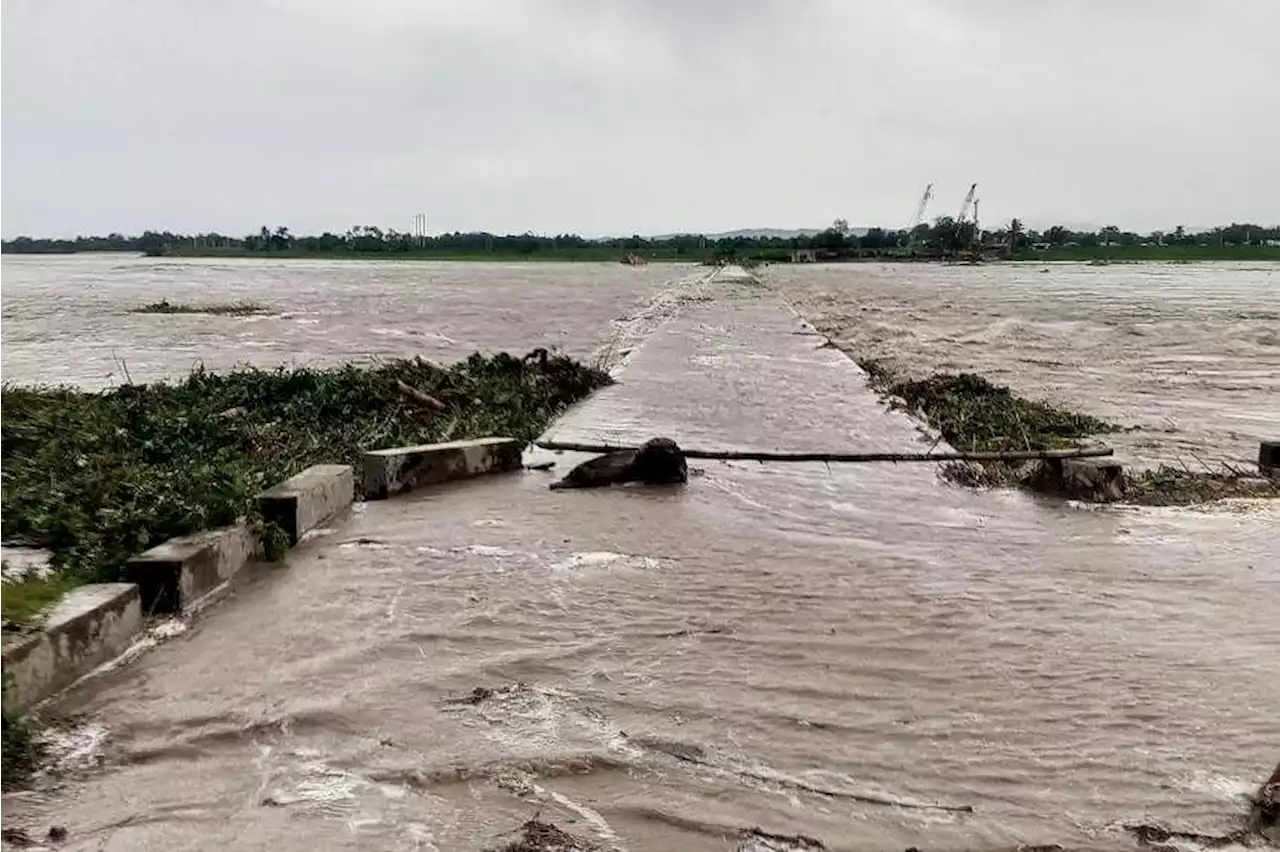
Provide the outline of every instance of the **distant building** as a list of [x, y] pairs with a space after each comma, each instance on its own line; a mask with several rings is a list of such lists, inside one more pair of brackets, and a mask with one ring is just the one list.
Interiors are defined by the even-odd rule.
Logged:
[[812, 248], [804, 249], [792, 249], [790, 259], [792, 263], [811, 263], [817, 260], [816, 250]]

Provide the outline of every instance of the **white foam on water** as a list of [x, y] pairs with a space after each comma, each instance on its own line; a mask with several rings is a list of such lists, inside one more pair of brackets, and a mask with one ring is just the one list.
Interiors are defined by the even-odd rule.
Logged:
[[85, 676], [92, 677], [108, 672], [132, 662], [144, 653], [161, 644], [188, 632], [190, 628], [189, 622], [178, 616], [153, 622], [144, 631], [128, 648], [117, 657], [102, 664]]
[[91, 722], [70, 728], [50, 728], [42, 736], [42, 741], [46, 748], [50, 767], [56, 771], [71, 771], [87, 769], [98, 765], [110, 736], [109, 728], [99, 723]]
[[476, 555], [500, 558], [506, 558], [521, 555], [513, 551], [501, 547], [486, 545], [475, 544], [453, 549], [456, 552], [463, 552]]
[[1242, 778], [1223, 775], [1203, 770], [1197, 770], [1187, 778], [1181, 780], [1180, 785], [1185, 789], [1206, 794], [1225, 801], [1237, 801], [1241, 799], [1249, 799], [1257, 791], [1258, 783]]

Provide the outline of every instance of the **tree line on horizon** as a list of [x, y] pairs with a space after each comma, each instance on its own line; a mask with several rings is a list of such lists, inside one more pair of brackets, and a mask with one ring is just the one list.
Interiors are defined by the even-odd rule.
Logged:
[[170, 252], [249, 253], [292, 252], [310, 254], [415, 254], [533, 256], [563, 252], [569, 254], [640, 252], [652, 255], [691, 259], [721, 256], [789, 257], [792, 250], [812, 250], [826, 254], [910, 252], [946, 254], [970, 248], [1004, 248], [1012, 252], [1076, 247], [1197, 246], [1280, 246], [1280, 228], [1240, 222], [1192, 233], [1182, 226], [1142, 234], [1108, 225], [1093, 232], [1054, 226], [1041, 230], [1023, 228], [1016, 218], [1006, 227], [977, 232], [972, 221], [959, 222], [944, 216], [909, 230], [872, 228], [858, 233], [842, 219], [814, 234], [793, 237], [751, 236], [709, 237], [697, 234], [650, 237], [635, 236], [592, 239], [573, 234], [547, 235], [532, 234], [505, 235], [477, 232], [422, 236], [371, 225], [355, 226], [340, 234], [326, 232], [317, 236], [298, 236], [285, 226], [263, 227], [256, 233], [238, 237], [216, 233], [186, 234], [148, 230], [139, 235], [78, 236], [73, 239], [18, 237], [0, 244], [4, 253], [19, 254], [102, 252], [135, 252], [159, 256]]

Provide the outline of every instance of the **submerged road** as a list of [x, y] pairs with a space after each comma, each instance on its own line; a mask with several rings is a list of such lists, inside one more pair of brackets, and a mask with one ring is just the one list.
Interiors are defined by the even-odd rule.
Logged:
[[[5, 799], [6, 824], [67, 825], [70, 849], [490, 849], [535, 813], [587, 839], [624, 850], [735, 849], [743, 827], [817, 836], [831, 849], [1011, 849], [1022, 843], [1060, 843], [1069, 848], [1133, 848], [1118, 823], [1161, 820], [1207, 832], [1234, 827], [1243, 809], [1234, 795], [1275, 760], [1265, 747], [1280, 742], [1274, 514], [1076, 508], [1011, 492], [972, 492], [939, 482], [932, 466], [706, 463], [686, 488], [551, 492], [546, 486], [578, 459], [563, 455], [556, 470], [497, 477], [360, 506], [173, 640], [68, 694], [60, 708], [82, 714], [77, 738], [99, 757], [49, 793]], [[912, 420], [880, 403], [858, 368], [797, 318], [770, 287], [731, 271], [708, 283], [685, 279], [694, 296], [651, 328], [608, 388], [560, 419], [548, 439], [631, 444], [660, 433], [703, 448], [923, 451], [933, 443]]]

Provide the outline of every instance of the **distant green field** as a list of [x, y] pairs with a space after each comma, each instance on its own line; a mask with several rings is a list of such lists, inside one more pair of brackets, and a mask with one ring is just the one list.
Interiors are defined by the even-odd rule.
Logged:
[[1020, 261], [1094, 261], [1119, 263], [1145, 261], [1189, 262], [1204, 261], [1280, 261], [1280, 246], [1207, 245], [1171, 246], [1146, 245], [1129, 247], [1113, 246], [1102, 247], [1066, 246], [1039, 251], [1027, 249], [1019, 251], [1014, 259]]

